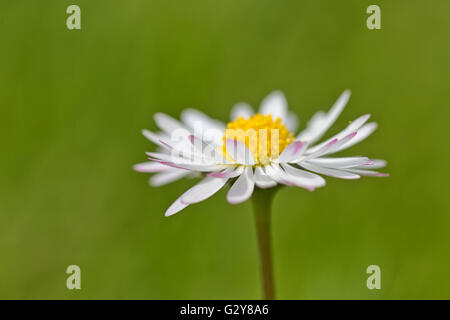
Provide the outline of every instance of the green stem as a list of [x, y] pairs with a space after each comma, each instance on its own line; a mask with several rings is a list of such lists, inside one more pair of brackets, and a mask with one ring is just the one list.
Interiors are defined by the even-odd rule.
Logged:
[[273, 196], [277, 188], [263, 189], [256, 188], [252, 196], [256, 229], [259, 249], [260, 262], [263, 297], [266, 300], [271, 300], [275, 299], [272, 258], [271, 239], [271, 207]]

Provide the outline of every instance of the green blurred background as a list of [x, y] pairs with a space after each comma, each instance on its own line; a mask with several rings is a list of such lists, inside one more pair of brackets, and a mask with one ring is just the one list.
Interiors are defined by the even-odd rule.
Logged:
[[[154, 147], [140, 135], [141, 128], [156, 129], [151, 115], [160, 110], [177, 117], [185, 107], [194, 107], [226, 122], [233, 103], [246, 100], [256, 107], [272, 89], [284, 90], [291, 109], [299, 115], [302, 129], [315, 110], [328, 109], [345, 87], [354, 91], [349, 105], [330, 133], [335, 133], [356, 117], [369, 111], [380, 126], [372, 137], [344, 153], [388, 159], [389, 179], [364, 178], [359, 181], [345, 181], [328, 178], [328, 186], [313, 193], [286, 187], [274, 199], [273, 234], [278, 298], [287, 299], [363, 299], [450, 298], [450, 240], [448, 119], [450, 115], [450, 82], [449, 1], [316, 1], [233, 1], [149, 1], [141, 0], [119, 1], [24, 1], [2, 0], [0, 4], [0, 130], [1, 134], [0, 181], [0, 298], [49, 299], [132, 299], [256, 299], [261, 296], [255, 235], [250, 202], [234, 206], [227, 203], [224, 190], [206, 201], [190, 207], [173, 217], [164, 218], [165, 208], [195, 181], [185, 180], [159, 188], [148, 187], [146, 174], [132, 172], [132, 165], [146, 160], [144, 153]], [[82, 290], [67, 291], [65, 270], [70, 263], [82, 267]], [[81, 7], [83, 29], [70, 31], [66, 29], [66, 6], [75, 3]], [[366, 7], [372, 3], [381, 6], [382, 30], [366, 29]], [[366, 289], [366, 267], [372, 264], [381, 266], [381, 290]]]

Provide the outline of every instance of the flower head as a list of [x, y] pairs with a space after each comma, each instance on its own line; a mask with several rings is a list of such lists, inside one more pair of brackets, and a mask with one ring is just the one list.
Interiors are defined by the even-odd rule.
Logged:
[[267, 164], [276, 159], [279, 155], [295, 138], [294, 134], [290, 132], [282, 121], [280, 117], [273, 119], [272, 115], [255, 114], [245, 119], [241, 116], [227, 124], [227, 128], [223, 137], [224, 143], [223, 148], [226, 153], [226, 139], [235, 139], [245, 144], [253, 156], [256, 164], [262, 165]]
[[387, 176], [374, 170], [386, 166], [385, 160], [373, 160], [366, 157], [328, 157], [332, 154], [350, 147], [368, 137], [377, 127], [376, 123], [367, 123], [370, 115], [364, 115], [351, 122], [344, 130], [320, 143], [317, 143], [336, 120], [349, 100], [350, 91], [346, 90], [327, 113], [319, 110], [308, 123], [305, 129], [295, 136], [298, 122], [296, 116], [287, 110], [287, 103], [282, 93], [277, 90], [264, 99], [258, 113], [254, 114], [252, 108], [243, 102], [234, 106], [231, 112], [232, 121], [226, 125], [196, 110], [188, 109], [182, 113], [180, 122], [165, 114], [159, 113], [155, 114], [155, 120], [162, 132], [155, 133], [144, 129], [143, 134], [160, 148], [155, 152], [147, 152], [150, 162], [135, 165], [135, 171], [158, 173], [150, 178], [150, 183], [155, 186], [163, 185], [187, 176], [203, 176], [202, 180], [184, 193], [169, 207], [165, 214], [167, 216], [177, 213], [189, 205], [205, 200], [217, 192], [230, 181], [231, 186], [226, 199], [233, 204], [245, 201], [252, 195], [254, 188], [272, 188], [279, 184], [299, 187], [312, 191], [325, 185], [325, 179], [318, 174], [344, 179], [357, 179], [361, 176]]

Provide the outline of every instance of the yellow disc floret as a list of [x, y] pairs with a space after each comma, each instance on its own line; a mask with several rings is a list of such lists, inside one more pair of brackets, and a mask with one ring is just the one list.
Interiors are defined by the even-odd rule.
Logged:
[[239, 117], [235, 120], [227, 124], [227, 127], [223, 138], [224, 142], [224, 153], [227, 154], [226, 150], [225, 141], [228, 139], [233, 139], [245, 143], [252, 154], [257, 164], [267, 164], [273, 159], [277, 158], [282, 151], [294, 140], [294, 136], [281, 121], [279, 117], [274, 120], [271, 115], [256, 114], [246, 119]]

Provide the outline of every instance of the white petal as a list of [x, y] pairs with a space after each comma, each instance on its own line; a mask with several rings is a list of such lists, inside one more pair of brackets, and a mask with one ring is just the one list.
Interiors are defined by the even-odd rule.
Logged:
[[225, 184], [229, 180], [226, 178], [220, 178], [206, 177], [197, 184], [190, 189], [184, 194], [182, 195], [181, 199], [182, 203], [189, 204], [197, 203], [202, 201], [210, 197], [220, 190]]
[[291, 112], [288, 112], [288, 115], [284, 121], [285, 124], [288, 130], [294, 133], [296, 132], [298, 128], [299, 122], [297, 115]]
[[281, 184], [283, 184], [291, 186], [296, 186], [304, 188], [310, 191], [314, 191], [314, 187], [301, 184], [299, 181], [294, 181], [294, 178], [290, 177], [290, 175], [286, 174], [284, 170], [278, 165], [273, 164], [269, 166], [267, 166], [264, 168], [267, 175], [271, 177], [274, 180]]
[[190, 158], [192, 151], [185, 147], [190, 145], [186, 140], [189, 135], [189, 133], [185, 128], [182, 134], [178, 138], [178, 140], [171, 140], [167, 135], [158, 133], [154, 133], [148, 130], [144, 129], [142, 132], [145, 137], [152, 142], [159, 146], [158, 153], [164, 153], [168, 155], [176, 153], [178, 157], [179, 156]]
[[353, 132], [338, 140], [338, 142], [333, 145], [328, 151], [323, 154], [323, 155], [327, 154], [331, 154], [336, 152], [340, 150], [342, 147], [342, 146], [346, 144], [354, 138], [357, 134], [357, 132]]
[[343, 110], [347, 103], [349, 99], [351, 94], [350, 90], [345, 90], [338, 99], [327, 114], [322, 113], [324, 112], [317, 113], [309, 123], [307, 128], [301, 132], [297, 139], [308, 142], [311, 144], [321, 138], [325, 132], [329, 129], [339, 116]]
[[235, 204], [243, 202], [247, 200], [252, 194], [254, 189], [253, 170], [251, 167], [247, 167], [244, 171], [234, 183], [230, 189], [227, 195], [227, 199], [229, 203]]
[[220, 121], [213, 119], [209, 117], [205, 114], [197, 110], [191, 109], [187, 109], [182, 112], [181, 117], [182, 120], [191, 131], [197, 136], [208, 142], [214, 143], [216, 145], [220, 145], [222, 142], [223, 133], [225, 129], [225, 124]]
[[182, 121], [192, 130], [195, 130], [198, 125], [204, 129], [202, 130], [215, 129], [222, 131], [225, 129], [225, 125], [221, 121], [215, 120], [211, 118], [205, 114], [197, 110], [193, 109], [187, 109], [182, 112], [181, 117]]
[[302, 187], [311, 187], [315, 188], [324, 186], [326, 183], [324, 179], [320, 176], [316, 174], [297, 168], [291, 166], [289, 165], [283, 164], [281, 165], [285, 172], [289, 177], [291, 181], [293, 181], [297, 184]]
[[361, 116], [350, 123], [345, 129], [341, 131], [337, 134], [323, 142], [315, 146], [310, 148], [307, 152], [309, 153], [313, 153], [314, 152], [331, 141], [335, 139], [341, 139], [351, 133], [355, 132], [370, 118], [370, 114], [366, 114], [366, 115]]
[[166, 114], [162, 113], [157, 113], [154, 115], [154, 119], [159, 128], [163, 131], [169, 135], [174, 131], [178, 129], [186, 129], [179, 121]]
[[252, 107], [246, 103], [240, 102], [233, 106], [232, 111], [231, 109], [231, 114], [230, 116], [231, 120], [235, 120], [239, 117], [241, 117], [245, 119], [247, 119], [253, 115], [254, 113]]
[[372, 162], [371, 164], [367, 164], [363, 166], [358, 167], [358, 168], [363, 169], [377, 169], [385, 167], [387, 164], [388, 163], [384, 160], [380, 159], [372, 159], [371, 158]]
[[357, 134], [352, 140], [340, 147], [338, 151], [340, 151], [348, 148], [360, 142], [365, 139], [375, 131], [377, 127], [377, 123], [372, 122], [364, 125], [357, 132]]
[[256, 167], [255, 169], [254, 178], [255, 183], [257, 187], [264, 189], [270, 188], [275, 186], [278, 184], [277, 183], [264, 173], [264, 172], [260, 167]]
[[341, 158], [322, 158], [312, 159], [308, 160], [309, 163], [320, 166], [324, 167], [333, 168], [348, 168], [361, 166], [372, 165], [373, 161], [366, 157], [343, 157]]
[[201, 162], [201, 163], [205, 162], [217, 162], [207, 154], [200, 151], [196, 149], [194, 145], [190, 143], [189, 138], [191, 136], [188, 131], [185, 136], [178, 136], [177, 141], [168, 139], [159, 139], [159, 141], [166, 147], [166, 151], [161, 153], [166, 153], [176, 158], [181, 158], [186, 159], [190, 161]]
[[322, 167], [310, 164], [306, 162], [304, 163], [299, 164], [306, 169], [311, 171], [329, 176], [337, 178], [346, 179], [357, 179], [361, 177], [359, 175], [348, 172], [341, 170]]
[[150, 185], [155, 187], [164, 185], [180, 179], [184, 177], [189, 174], [190, 174], [190, 172], [186, 170], [176, 169], [171, 169], [173, 170], [168, 170], [164, 172], [159, 173], [152, 176], [149, 180]]
[[234, 168], [235, 167], [224, 169], [226, 170], [210, 173], [209, 172], [208, 176], [218, 178], [233, 178], [242, 174], [244, 170], [244, 167], [242, 166], [238, 166], [240, 167]]
[[352, 132], [346, 136], [341, 139], [336, 138], [313, 153], [307, 156], [302, 160], [297, 163], [301, 163], [302, 161], [317, 158], [321, 156], [334, 153], [338, 151], [341, 146], [342, 146], [352, 139], [356, 136], [357, 132]]
[[206, 158], [205, 159], [197, 158], [191, 158], [183, 154], [175, 153], [166, 153], [150, 152], [146, 152], [147, 155], [152, 158], [164, 161], [171, 162], [175, 164], [202, 165], [212, 165], [216, 163], [211, 160]]
[[208, 172], [218, 171], [222, 170], [227, 167], [223, 166], [225, 165], [208, 164], [196, 163], [188, 162], [183, 159], [177, 159], [174, 161], [157, 159], [155, 158], [149, 158], [150, 160], [158, 162], [162, 164], [173, 168], [189, 170], [189, 171]]
[[136, 171], [141, 172], [145, 172], [149, 173], [156, 172], [165, 171], [172, 168], [157, 162], [146, 162], [144, 163], [140, 163], [133, 166], [133, 169]]
[[188, 206], [189, 205], [181, 202], [181, 197], [183, 196], [181, 196], [166, 210], [165, 215], [166, 216], [170, 216], [182, 210]]
[[272, 165], [268, 165], [264, 167], [264, 170], [265, 174], [275, 181], [282, 184], [286, 184], [284, 180], [285, 176], [284, 172], [279, 165], [273, 164]]
[[296, 139], [299, 140], [301, 139], [305, 141], [312, 141], [313, 136], [315, 132], [319, 130], [326, 118], [327, 114], [323, 111], [318, 111], [313, 115], [307, 123], [307, 127], [298, 135]]
[[284, 185], [283, 178], [283, 172], [280, 166], [279, 165], [271, 164], [273, 165], [268, 165], [264, 167], [264, 173], [268, 176], [273, 180], [279, 183], [283, 183]]
[[272, 115], [273, 120], [276, 120], [277, 117], [281, 118], [282, 122], [285, 122], [287, 115], [287, 102], [284, 95], [281, 91], [275, 91], [270, 94], [262, 101], [259, 112], [264, 115], [268, 115], [268, 114]]
[[349, 172], [360, 175], [365, 176], [370, 176], [383, 177], [387, 177], [390, 175], [386, 173], [379, 173], [381, 172], [366, 170], [356, 169], [350, 168], [352, 169], [345, 169]]
[[191, 143], [194, 147], [197, 152], [202, 154], [205, 158], [211, 159], [218, 163], [228, 162], [227, 161], [223, 156], [223, 152], [219, 151], [216, 147], [197, 137], [193, 135], [189, 135], [189, 139]]
[[161, 141], [162, 138], [164, 138], [164, 136], [159, 134], [154, 133], [148, 130], [144, 129], [143, 131], [142, 129], [142, 134], [149, 140], [160, 147], [165, 148], [163, 149], [168, 149], [167, 145], [163, 144]]
[[226, 150], [235, 161], [239, 164], [250, 165], [254, 165], [255, 163], [254, 158], [252, 154], [245, 144], [237, 140], [233, 139], [227, 139], [226, 142]]
[[[298, 162], [296, 163], [300, 163], [303, 161], [304, 161], [322, 156], [323, 155], [329, 151], [338, 141], [338, 139], [334, 139], [314, 152], [309, 154]], [[309, 152], [309, 150], [306, 151]]]
[[304, 142], [298, 140], [293, 142], [286, 147], [281, 154], [279, 158], [279, 162], [286, 163], [290, 162], [294, 162], [300, 159], [301, 156], [306, 149], [308, 144]]

